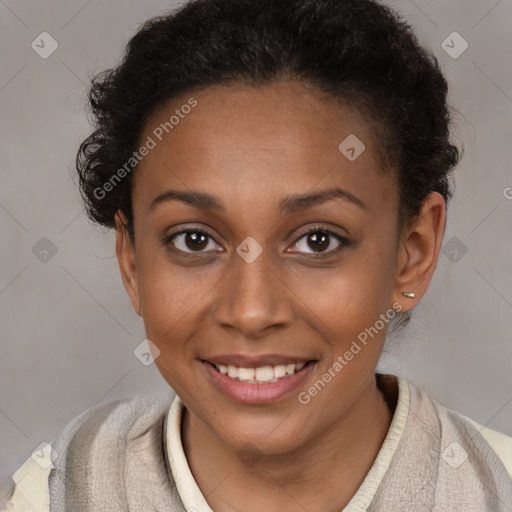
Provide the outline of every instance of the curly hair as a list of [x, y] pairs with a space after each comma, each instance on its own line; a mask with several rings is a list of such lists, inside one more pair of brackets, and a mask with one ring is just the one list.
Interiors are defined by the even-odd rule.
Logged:
[[[356, 109], [371, 130], [383, 173], [395, 173], [399, 196], [398, 232], [419, 213], [424, 199], [432, 191], [440, 192], [447, 204], [453, 195], [448, 177], [459, 160], [459, 149], [450, 143], [450, 108], [447, 104], [448, 85], [433, 54], [420, 46], [412, 29], [397, 13], [373, 0], [190, 0], [178, 9], [146, 21], [129, 41], [121, 63], [117, 67], [101, 72], [93, 78], [88, 97], [95, 131], [80, 145], [76, 160], [80, 191], [89, 218], [106, 227], [115, 228], [115, 214], [118, 209], [126, 216], [128, 233], [134, 239], [131, 187], [133, 172], [125, 173], [108, 194], [101, 193], [117, 171], [133, 156], [148, 118], [167, 101], [187, 93], [220, 83], [238, 83], [258, 86], [284, 79], [304, 84], [342, 104]], [[408, 313], [402, 313], [404, 324], [410, 319]]]

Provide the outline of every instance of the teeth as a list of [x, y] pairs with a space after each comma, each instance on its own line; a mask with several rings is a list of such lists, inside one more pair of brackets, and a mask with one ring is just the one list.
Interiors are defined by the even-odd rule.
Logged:
[[[254, 380], [255, 376], [255, 372], [254, 368], [238, 368], [238, 378], [245, 381], [250, 380]], [[262, 378], [258, 377], [257, 377], [259, 381]], [[258, 371], [260, 370], [259, 368]]]
[[284, 365], [279, 365], [274, 367], [274, 374], [276, 378], [280, 378], [286, 375], [286, 366]]
[[268, 365], [256, 368], [250, 368], [238, 367], [231, 365], [214, 365], [219, 372], [224, 375], [228, 375], [229, 377], [243, 382], [256, 383], [263, 383], [274, 382], [287, 375], [291, 375], [302, 369], [305, 365], [305, 363], [301, 363], [271, 366]]
[[[256, 369], [255, 374], [255, 380], [266, 382], [268, 382], [274, 378], [274, 372], [272, 367], [270, 366], [263, 366], [265, 367], [260, 367]], [[239, 371], [239, 379], [244, 380], [242, 372], [244, 368], [240, 368]]]

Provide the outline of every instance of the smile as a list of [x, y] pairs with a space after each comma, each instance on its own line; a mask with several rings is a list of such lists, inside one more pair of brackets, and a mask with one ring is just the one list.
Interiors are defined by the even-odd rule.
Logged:
[[295, 362], [286, 361], [286, 364], [264, 364], [253, 361], [239, 361], [247, 366], [237, 366], [233, 364], [223, 364], [206, 360], [201, 360], [202, 365], [205, 370], [210, 381], [216, 388], [234, 400], [245, 404], [260, 405], [272, 403], [284, 398], [294, 392], [298, 392], [318, 361], [314, 360]]

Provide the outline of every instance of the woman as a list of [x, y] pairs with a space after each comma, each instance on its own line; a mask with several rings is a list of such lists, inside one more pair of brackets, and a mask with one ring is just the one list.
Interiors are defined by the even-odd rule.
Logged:
[[150, 353], [163, 377], [178, 395], [171, 405], [142, 396], [95, 406], [76, 418], [43, 450], [29, 459], [15, 476], [16, 487], [9, 510], [74, 511], [110, 510], [264, 511], [512, 511], [512, 439], [449, 410], [400, 377], [375, 373], [388, 330], [404, 325], [431, 282], [445, 230], [447, 203], [452, 195], [448, 176], [459, 160], [459, 151], [450, 141], [447, 84], [433, 55], [420, 47], [410, 27], [395, 12], [371, 0], [195, 0], [170, 15], [149, 20], [131, 40], [121, 66], [96, 76], [89, 96], [96, 124], [94, 133], [80, 146], [77, 163], [82, 194], [90, 219], [117, 231], [116, 250], [123, 282], [136, 313], [143, 318]]

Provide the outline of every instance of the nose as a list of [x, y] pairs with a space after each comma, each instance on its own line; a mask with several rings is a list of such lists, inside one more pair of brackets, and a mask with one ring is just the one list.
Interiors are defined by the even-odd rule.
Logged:
[[268, 250], [264, 249], [262, 253], [253, 261], [247, 260], [234, 251], [231, 263], [232, 267], [217, 290], [217, 298], [212, 305], [212, 312], [215, 323], [225, 329], [238, 330], [246, 339], [255, 339], [265, 336], [270, 328], [283, 328], [290, 325], [294, 318], [293, 293], [285, 282]]

